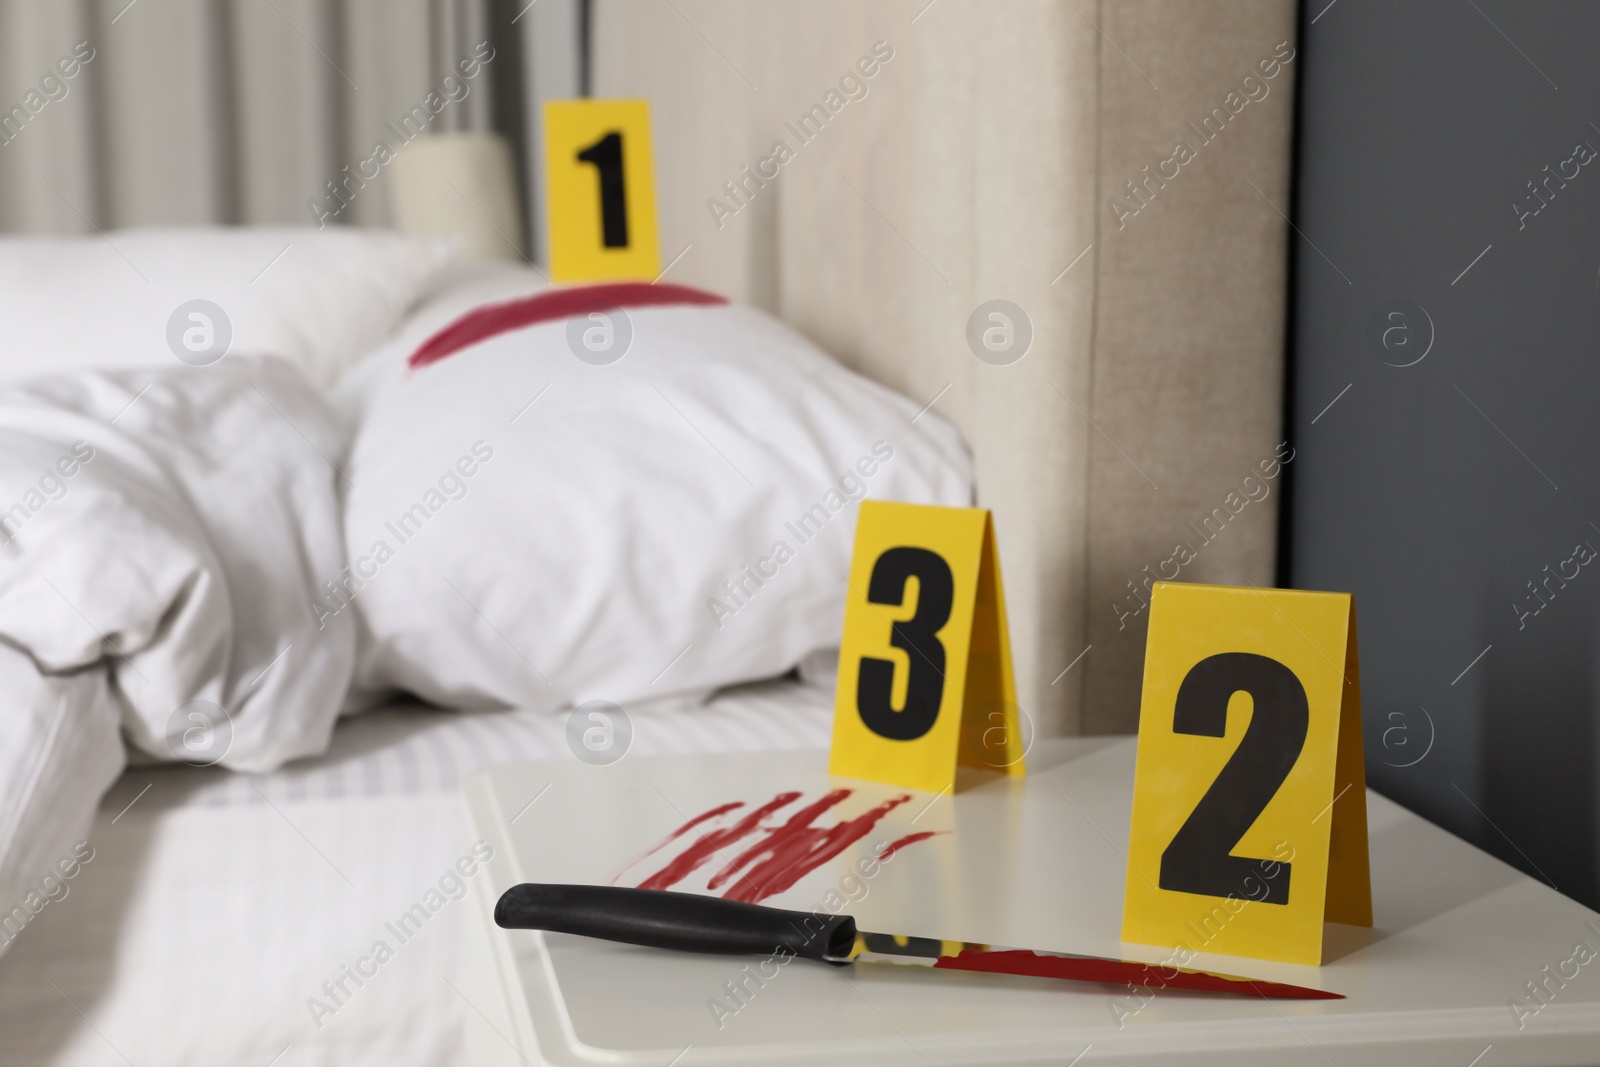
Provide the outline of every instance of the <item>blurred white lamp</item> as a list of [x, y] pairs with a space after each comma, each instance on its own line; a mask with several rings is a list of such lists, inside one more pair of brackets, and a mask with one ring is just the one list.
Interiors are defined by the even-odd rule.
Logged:
[[524, 231], [511, 146], [501, 135], [479, 130], [432, 134], [415, 139], [398, 152], [392, 164], [391, 200], [395, 229], [409, 235], [457, 238], [461, 243], [459, 257], [464, 260], [496, 260], [525, 262]]

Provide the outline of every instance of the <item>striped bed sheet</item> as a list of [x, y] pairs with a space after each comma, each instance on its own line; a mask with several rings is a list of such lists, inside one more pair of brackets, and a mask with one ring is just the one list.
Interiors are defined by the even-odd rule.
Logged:
[[[131, 767], [104, 800], [86, 845], [93, 850], [60, 896], [40, 909], [0, 961], [0, 1064], [61, 1067], [227, 1065], [262, 1067], [381, 1064], [430, 1067], [460, 1063], [463, 1020], [474, 1009], [458, 981], [465, 902], [451, 899], [401, 945], [385, 933], [387, 922], [406, 912], [472, 849], [458, 790], [462, 778], [495, 762], [569, 758], [566, 717], [514, 712], [456, 712], [395, 705], [344, 721], [326, 754], [263, 776], [185, 767]], [[672, 702], [627, 709], [634, 730], [629, 754], [823, 747], [829, 740], [832, 692], [789, 680], [727, 690], [703, 704]], [[392, 943], [394, 955], [358, 986], [341, 978], [379, 939]]]

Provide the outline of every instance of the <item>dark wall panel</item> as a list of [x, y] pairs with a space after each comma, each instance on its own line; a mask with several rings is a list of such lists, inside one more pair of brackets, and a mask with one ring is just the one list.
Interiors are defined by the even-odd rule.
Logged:
[[1481, 0], [1310, 0], [1303, 9], [1290, 424], [1297, 455], [1284, 544], [1294, 586], [1355, 592], [1359, 618], [1369, 781], [1375, 788], [1592, 907], [1600, 899], [1600, 413], [1600, 63], [1600, 3]]

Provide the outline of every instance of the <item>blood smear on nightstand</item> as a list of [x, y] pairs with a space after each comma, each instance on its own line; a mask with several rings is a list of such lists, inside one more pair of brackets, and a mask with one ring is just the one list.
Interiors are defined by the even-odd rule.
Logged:
[[[815, 821], [851, 796], [854, 790], [836, 789], [794, 811], [779, 825], [766, 825], [764, 821], [801, 798], [801, 792], [787, 791], [742, 815], [733, 825], [701, 832], [699, 839], [638, 885], [644, 889], [667, 889], [675, 886], [730, 848], [743, 845], [742, 850], [712, 875], [707, 884], [714, 892], [733, 882], [721, 895], [727, 899], [756, 903], [784, 891], [872, 831], [886, 815], [912, 798], [908, 795], [898, 795], [853, 818], [825, 827], [815, 825]], [[623, 868], [631, 867], [705, 824], [745, 806], [744, 802], [733, 802], [714, 807], [691, 819]], [[877, 852], [880, 860], [888, 859], [900, 849], [938, 835], [942, 831], [922, 831], [903, 836]]]

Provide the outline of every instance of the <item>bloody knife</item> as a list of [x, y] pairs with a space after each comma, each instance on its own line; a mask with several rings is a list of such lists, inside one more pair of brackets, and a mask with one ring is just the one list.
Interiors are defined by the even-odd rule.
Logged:
[[909, 964], [948, 970], [1006, 974], [1145, 987], [1183, 989], [1297, 999], [1344, 999], [1338, 993], [1194, 969], [1064, 953], [1012, 949], [973, 943], [860, 932], [851, 916], [792, 911], [691, 893], [606, 886], [524, 883], [508, 889], [497, 902], [493, 919], [502, 928], [547, 930], [654, 948], [707, 953], [776, 955], [787, 954], [832, 964], [873, 963]]

